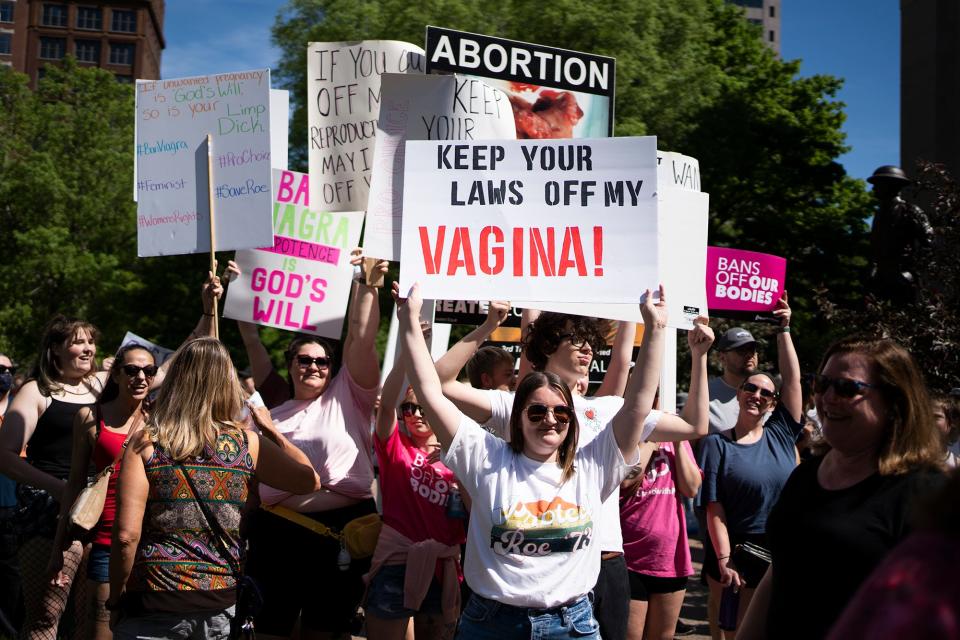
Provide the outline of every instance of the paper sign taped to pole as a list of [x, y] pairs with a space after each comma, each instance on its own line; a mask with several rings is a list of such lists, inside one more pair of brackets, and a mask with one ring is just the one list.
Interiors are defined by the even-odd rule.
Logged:
[[339, 339], [349, 298], [353, 269], [350, 263], [350, 251], [357, 246], [363, 221], [363, 212], [330, 212], [314, 209], [310, 196], [308, 175], [297, 172], [274, 170], [274, 204], [273, 208], [274, 244], [264, 248], [237, 252], [236, 259], [243, 275], [229, 285], [223, 316], [267, 326]]
[[216, 250], [232, 250], [267, 245], [272, 242], [270, 215], [272, 201], [271, 188], [270, 73], [267, 69], [177, 79], [137, 81], [136, 146], [138, 253], [140, 257], [206, 252], [210, 250], [207, 134], [212, 136], [213, 197], [216, 219]]
[[401, 41], [372, 40], [347, 42], [311, 42], [307, 47], [308, 161], [314, 207], [326, 211], [361, 211], [367, 208], [377, 124], [381, 106], [381, 78], [384, 73], [423, 74], [423, 51], [420, 47]]
[[382, 104], [377, 129], [377, 145], [375, 149], [364, 240], [364, 254], [394, 261], [400, 258], [400, 239], [404, 184], [404, 145], [407, 140], [476, 140], [515, 139], [513, 112], [506, 94], [485, 84], [480, 80], [459, 76], [419, 76], [396, 74], [384, 74], [382, 84]]

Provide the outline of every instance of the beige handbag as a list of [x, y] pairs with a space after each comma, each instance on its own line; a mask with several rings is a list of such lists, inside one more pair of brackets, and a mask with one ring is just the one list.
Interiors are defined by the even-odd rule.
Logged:
[[[103, 511], [108, 490], [110, 478], [123, 455], [131, 436], [135, 433], [140, 423], [139, 419], [131, 428], [121, 447], [120, 451], [112, 463], [100, 472], [79, 495], [72, 506], [69, 513], [69, 521], [72, 526], [85, 531], [91, 531], [99, 521]], [[99, 424], [99, 406], [97, 419]]]

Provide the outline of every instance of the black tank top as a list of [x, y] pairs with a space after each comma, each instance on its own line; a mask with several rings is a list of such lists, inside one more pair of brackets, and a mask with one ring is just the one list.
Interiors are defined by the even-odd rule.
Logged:
[[69, 476], [72, 457], [73, 431], [74, 417], [81, 408], [95, 406], [91, 404], [68, 403], [57, 399], [52, 399], [50, 404], [38, 419], [36, 428], [27, 446], [27, 461], [36, 468], [65, 481]]

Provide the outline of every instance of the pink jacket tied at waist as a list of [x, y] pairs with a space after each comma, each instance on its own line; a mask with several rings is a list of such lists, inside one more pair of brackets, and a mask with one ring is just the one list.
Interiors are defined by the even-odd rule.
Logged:
[[384, 523], [379, 536], [376, 549], [371, 562], [371, 569], [364, 577], [364, 581], [369, 584], [382, 566], [389, 564], [406, 564], [404, 584], [404, 607], [415, 611], [419, 609], [427, 593], [436, 570], [438, 561], [442, 561], [441, 598], [444, 622], [456, 622], [460, 610], [459, 559], [460, 549], [458, 545], [449, 546], [430, 538], [416, 543]]

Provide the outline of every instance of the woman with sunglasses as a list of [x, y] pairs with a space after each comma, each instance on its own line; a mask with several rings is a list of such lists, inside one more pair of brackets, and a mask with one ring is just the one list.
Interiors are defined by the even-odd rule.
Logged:
[[[256, 385], [264, 398], [277, 429], [307, 455], [321, 479], [322, 489], [302, 497], [262, 483], [259, 492], [262, 507], [249, 515], [247, 571], [261, 586], [265, 604], [257, 617], [258, 638], [290, 638], [298, 619], [301, 639], [349, 636], [356, 625], [356, 613], [364, 592], [363, 576], [369, 569], [369, 560], [345, 559], [337, 535], [349, 521], [377, 512], [372, 492], [374, 480], [370, 420], [379, 382], [379, 365], [375, 342], [379, 324], [378, 288], [369, 285], [362, 276], [355, 280], [347, 319], [348, 328], [343, 350], [343, 366], [337, 368], [332, 345], [318, 336], [296, 336], [284, 353], [290, 382], [284, 381], [275, 371], [254, 325], [239, 323]], [[388, 261], [378, 261], [371, 270], [375, 273], [386, 273]], [[363, 257], [355, 250], [350, 262], [359, 266]]]
[[[708, 541], [705, 545], [703, 567], [710, 591], [708, 611], [712, 637], [719, 638], [722, 632], [718, 623], [723, 590], [727, 589], [727, 605], [733, 614], [725, 626], [734, 628], [744, 614], [762, 573], [757, 571], [744, 572], [748, 567], [736, 567], [732, 559], [738, 546], [747, 543], [766, 548], [766, 519], [797, 462], [796, 441], [802, 430], [802, 396], [799, 363], [790, 332], [791, 311], [785, 296], [778, 303], [774, 313], [781, 320], [777, 336], [779, 370], [783, 381], [779, 394], [774, 379], [765, 372], [752, 372], [737, 389], [739, 416], [733, 429], [710, 435], [702, 441], [699, 460], [704, 476], [699, 499], [707, 514]], [[734, 629], [727, 628], [727, 637], [733, 637]]]
[[802, 463], [789, 478], [769, 518], [768, 531], [772, 563], [757, 592], [739, 638], [823, 638], [862, 583], [887, 554], [909, 532], [914, 508], [942, 483], [942, 449], [922, 375], [913, 357], [903, 347], [888, 339], [850, 337], [829, 347], [812, 382], [827, 452]]
[[[402, 638], [412, 616], [414, 623], [414, 638], [452, 638], [460, 610], [459, 562], [460, 546], [465, 540], [465, 520], [459, 487], [453, 472], [439, 461], [440, 444], [412, 388], [399, 398], [405, 372], [401, 357], [384, 381], [376, 423], [375, 448], [379, 464], [383, 524], [369, 574], [365, 577], [368, 587], [365, 609], [368, 638], [375, 640]], [[396, 412], [398, 399], [403, 399]]]
[[638, 462], [637, 445], [650, 426], [643, 423], [650, 413], [657, 385], [665, 331], [665, 297], [661, 288], [657, 305], [649, 291], [641, 308], [647, 331], [633, 375], [627, 384], [622, 407], [592, 441], [584, 447], [577, 448], [579, 424], [568, 385], [553, 373], [536, 372], [529, 375], [517, 386], [510, 419], [509, 443], [484, 430], [442, 394], [440, 380], [419, 328], [418, 316], [422, 303], [417, 284], [406, 301], [398, 300], [401, 338], [409, 376], [444, 452], [444, 463], [455, 472], [472, 501], [471, 520], [468, 534], [465, 575], [474, 593], [461, 615], [459, 638], [599, 638], [589, 594], [600, 572], [600, 547], [596, 539], [603, 501], [614, 494], [631, 466]]
[[109, 628], [109, 615], [104, 607], [109, 593], [108, 569], [112, 526], [116, 510], [116, 482], [120, 471], [118, 463], [109, 479], [107, 495], [102, 514], [89, 539], [79, 540], [69, 528], [69, 508], [86, 485], [90, 465], [94, 465], [97, 475], [117, 460], [130, 436], [142, 425], [146, 416], [145, 404], [151, 383], [158, 371], [153, 354], [140, 344], [128, 344], [117, 352], [109, 379], [99, 402], [92, 408], [84, 407], [76, 415], [74, 422], [73, 460], [62, 503], [58, 528], [46, 574], [50, 581], [44, 596], [44, 610], [46, 615], [58, 620], [71, 589], [84, 542], [93, 542], [87, 564], [88, 594], [91, 600], [87, 607], [88, 621], [77, 621], [85, 628], [85, 637], [97, 640], [112, 638]]

